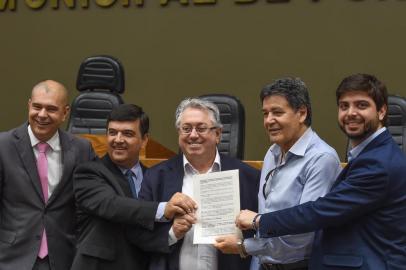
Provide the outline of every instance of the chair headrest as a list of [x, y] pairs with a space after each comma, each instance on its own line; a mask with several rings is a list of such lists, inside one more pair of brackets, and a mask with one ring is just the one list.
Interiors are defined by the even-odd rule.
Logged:
[[77, 82], [76, 86], [79, 91], [94, 90], [108, 90], [114, 93], [121, 94], [124, 92], [124, 70], [122, 64], [116, 59], [110, 56], [100, 55], [102, 56], [94, 56], [86, 58], [81, 64], [79, 70], [77, 78]]
[[388, 125], [406, 126], [406, 98], [399, 96], [394, 95], [390, 95], [389, 97], [388, 95]]

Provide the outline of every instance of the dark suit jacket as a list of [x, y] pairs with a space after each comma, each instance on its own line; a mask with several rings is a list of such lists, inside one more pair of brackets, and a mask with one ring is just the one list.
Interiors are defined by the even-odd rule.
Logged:
[[132, 198], [130, 187], [126, 178], [119, 169], [111, 160], [107, 154], [100, 160], [86, 163], [77, 167], [74, 176], [74, 188], [75, 196], [78, 206], [78, 237], [77, 252], [71, 270], [101, 270], [106, 269], [133, 270], [146, 269], [147, 259], [140, 249], [128, 241], [125, 236], [127, 230], [136, 230], [138, 225], [151, 230], [154, 224], [156, 211], [158, 203], [154, 202], [144, 202]]
[[72, 176], [75, 166], [80, 163], [94, 158], [94, 153], [89, 142], [59, 130], [60, 141], [62, 149], [63, 175], [58, 185], [45, 206], [36, 164], [36, 159], [32, 149], [27, 129], [27, 123], [17, 128], [0, 134], [0, 270], [31, 270], [38, 254], [42, 233], [45, 225], [48, 243], [50, 265], [52, 269], [65, 270], [70, 268], [74, 254], [75, 238], [75, 208], [72, 184]]
[[288, 234], [309, 232], [320, 229], [316, 234], [310, 265], [310, 269], [330, 269], [397, 270], [406, 269], [406, 158], [392, 138], [388, 131], [385, 131], [368, 144], [358, 157], [349, 163], [339, 176], [331, 190], [325, 197], [291, 208], [263, 215], [260, 220], [260, 227], [261, 237], [270, 237]]
[[[168, 201], [174, 193], [182, 191], [183, 180], [184, 176], [183, 159], [183, 155], [179, 155], [167, 161], [161, 163], [149, 169], [145, 175], [140, 194], [140, 199], [151, 201]], [[179, 268], [179, 254], [182, 243], [182, 240], [178, 241], [173, 247], [168, 248], [168, 234], [173, 222], [166, 223], [157, 223], [152, 236], [156, 240], [152, 241], [147, 239], [148, 234], [141, 235], [146, 238], [142, 240], [144, 248], [150, 251], [169, 252], [169, 254], [159, 253], [151, 254], [151, 264], [150, 269], [169, 270], [174, 270]], [[240, 197], [241, 209], [249, 209], [257, 212], [258, 202], [257, 197], [260, 173], [259, 171], [247, 165], [239, 160], [222, 155], [220, 155], [222, 171], [235, 169], [239, 169], [240, 189]], [[224, 255], [218, 251], [218, 270], [238, 270], [249, 269], [250, 259], [241, 259], [239, 255]], [[252, 232], [245, 235], [252, 238]]]

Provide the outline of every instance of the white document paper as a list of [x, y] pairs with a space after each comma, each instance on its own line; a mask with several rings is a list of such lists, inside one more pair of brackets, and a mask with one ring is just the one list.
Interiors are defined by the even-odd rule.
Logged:
[[198, 175], [193, 176], [193, 199], [198, 203], [197, 218], [197, 222], [194, 229], [194, 235], [193, 244], [211, 244], [215, 243], [215, 238], [219, 236], [231, 234], [237, 234], [239, 231], [235, 224], [235, 219], [240, 210], [239, 174], [237, 169], [236, 170], [224, 171]]

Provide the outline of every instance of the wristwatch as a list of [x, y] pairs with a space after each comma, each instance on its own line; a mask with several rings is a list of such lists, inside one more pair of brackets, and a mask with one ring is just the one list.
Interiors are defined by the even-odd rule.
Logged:
[[245, 258], [249, 256], [249, 255], [246, 251], [244, 243], [244, 239], [241, 239], [237, 241], [237, 245], [239, 254], [241, 258]]

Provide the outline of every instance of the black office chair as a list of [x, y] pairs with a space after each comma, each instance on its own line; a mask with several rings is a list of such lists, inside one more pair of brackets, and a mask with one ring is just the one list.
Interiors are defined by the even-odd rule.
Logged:
[[116, 59], [110, 56], [94, 56], [84, 60], [80, 66], [78, 74], [76, 87], [81, 93], [72, 102], [70, 118], [68, 124], [68, 131], [75, 134], [106, 134], [106, 127], [107, 117], [111, 111], [119, 105], [124, 103], [120, 95], [124, 92], [124, 69], [120, 62]]
[[406, 153], [406, 100], [404, 97], [396, 96], [388, 96], [388, 110], [387, 127], [392, 136], [401, 149]]
[[243, 106], [237, 98], [233, 96], [222, 94], [211, 94], [201, 96], [202, 99], [208, 100], [214, 103], [218, 106], [220, 113], [220, 119], [223, 125], [223, 130], [221, 140], [218, 146], [219, 152], [242, 160], [244, 157], [244, 150], [245, 128], [245, 111]]

